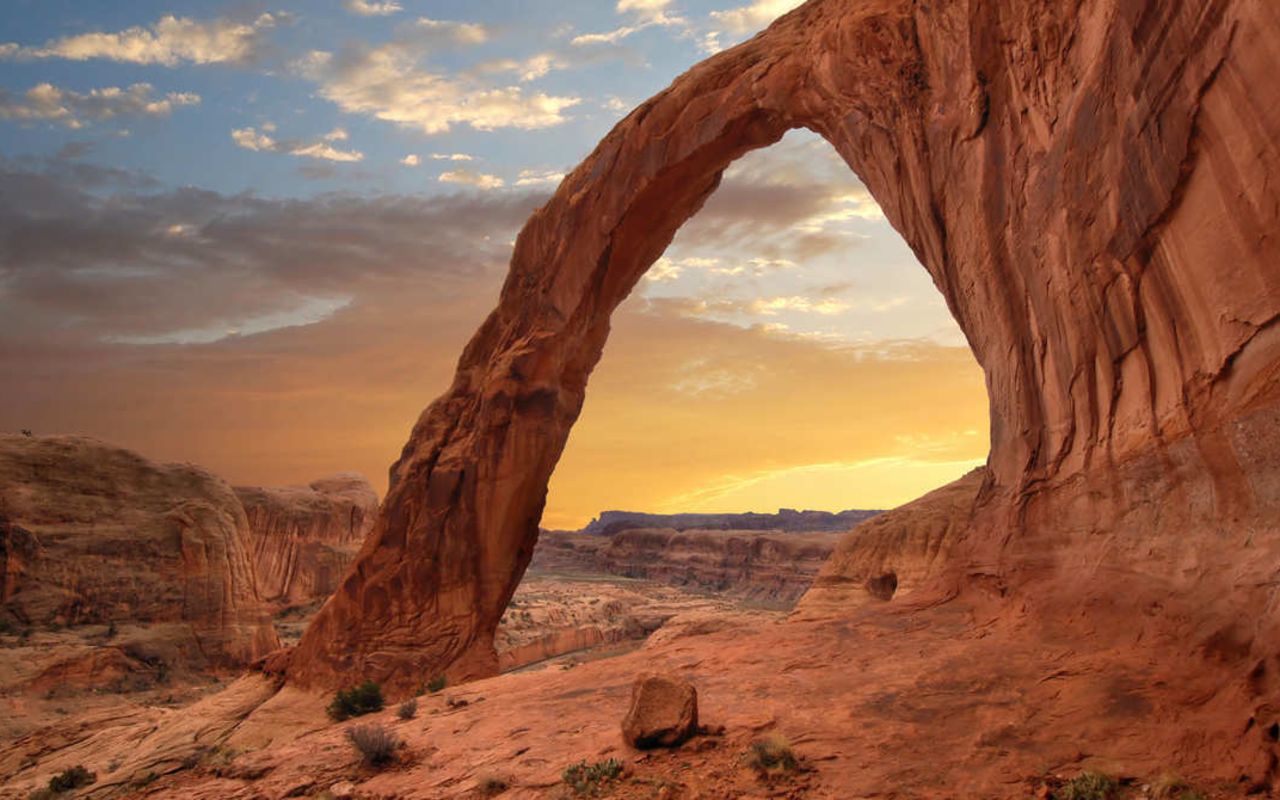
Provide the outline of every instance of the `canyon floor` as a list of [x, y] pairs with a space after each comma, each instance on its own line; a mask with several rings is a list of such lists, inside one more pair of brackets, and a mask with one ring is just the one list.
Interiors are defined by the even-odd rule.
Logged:
[[[560, 776], [573, 763], [617, 758], [624, 764], [622, 776], [601, 786], [600, 796], [623, 798], [696, 798], [1047, 797], [1055, 779], [1094, 769], [1124, 780], [1128, 797], [1156, 796], [1149, 787], [1168, 776], [1169, 765], [1150, 755], [1173, 737], [1194, 748], [1195, 719], [1178, 710], [1207, 688], [1123, 640], [1081, 654], [1066, 629], [1057, 634], [1024, 620], [986, 615], [982, 598], [960, 598], [948, 602], [869, 606], [843, 619], [739, 620], [709, 634], [691, 628], [651, 640], [635, 652], [535, 671], [508, 674], [422, 696], [414, 719], [400, 720], [394, 708], [337, 725], [324, 717], [325, 697], [277, 687], [264, 676], [248, 676], [184, 712], [167, 710], [75, 743], [74, 725], [57, 741], [27, 739], [27, 758], [42, 758], [41, 775], [83, 762], [99, 774], [93, 790], [143, 797], [224, 798], [349, 797], [362, 798], [571, 797]], [[677, 672], [698, 686], [701, 721], [710, 731], [675, 750], [641, 753], [624, 747], [618, 729], [635, 675], [655, 669]], [[404, 743], [392, 765], [379, 769], [364, 767], [344, 736], [347, 728], [372, 722], [384, 725]], [[799, 760], [798, 769], [766, 777], [748, 765], [752, 743], [771, 732], [785, 736]], [[1249, 787], [1212, 774], [1188, 777], [1205, 797], [1243, 797]], [[114, 785], [115, 776], [133, 775], [145, 758], [152, 765], [144, 780]], [[22, 798], [30, 786], [12, 782], [0, 796]]]

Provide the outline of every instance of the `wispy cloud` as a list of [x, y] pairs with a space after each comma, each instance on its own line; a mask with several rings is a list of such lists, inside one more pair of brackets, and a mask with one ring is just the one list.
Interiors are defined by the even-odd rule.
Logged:
[[167, 117], [176, 107], [198, 105], [202, 99], [194, 93], [170, 93], [156, 97], [152, 85], [141, 83], [125, 88], [111, 87], [95, 89], [82, 93], [62, 88], [44, 82], [19, 95], [14, 95], [0, 88], [0, 119], [52, 122], [73, 129], [83, 128], [90, 121], [100, 121], [123, 117]]
[[559, 183], [565, 178], [565, 172], [553, 170], [536, 170], [526, 169], [519, 172], [515, 185], [522, 186], [554, 185]]
[[270, 133], [275, 130], [273, 125], [267, 125], [262, 132], [252, 126], [231, 131], [231, 138], [239, 147], [254, 151], [270, 152], [334, 162], [358, 162], [364, 159], [364, 154], [357, 150], [345, 150], [335, 147], [333, 143], [347, 141], [348, 135], [344, 129], [338, 128], [316, 141], [288, 140], [276, 140]]
[[344, 0], [344, 8], [355, 14], [363, 16], [384, 16], [396, 14], [404, 9], [399, 2], [373, 2], [369, 0]]
[[616, 12], [629, 18], [629, 22], [610, 31], [581, 34], [571, 39], [571, 44], [577, 46], [604, 45], [613, 45], [643, 30], [653, 27], [687, 27], [688, 23], [685, 18], [669, 13], [672, 0], [619, 0], [616, 6]]
[[98, 59], [140, 64], [155, 64], [173, 67], [183, 63], [202, 64], [241, 64], [253, 61], [260, 53], [264, 43], [264, 33], [278, 23], [278, 16], [266, 13], [249, 22], [239, 22], [226, 19], [200, 20], [167, 15], [149, 27], [133, 27], [117, 32], [91, 32], [52, 40], [41, 46], [25, 46], [15, 43], [0, 45], [0, 57], [19, 60], [60, 59], [79, 61]]
[[466, 185], [485, 190], [502, 188], [505, 184], [504, 180], [494, 175], [459, 169], [444, 172], [438, 177], [439, 182], [455, 184]]

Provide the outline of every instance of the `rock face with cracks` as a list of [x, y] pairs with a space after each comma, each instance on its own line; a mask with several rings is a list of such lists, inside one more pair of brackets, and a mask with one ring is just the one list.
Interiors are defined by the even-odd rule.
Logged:
[[254, 559], [261, 593], [267, 600], [279, 603], [301, 603], [325, 597], [334, 591], [371, 527], [377, 511], [378, 498], [371, 485], [360, 475], [341, 474], [315, 481], [308, 485], [277, 488], [236, 487], [235, 492], [244, 507], [249, 523]]
[[[81, 437], [38, 437], [0, 436], [0, 614], [37, 628], [116, 623], [146, 625], [152, 630], [145, 643], [132, 648], [127, 640], [111, 643], [126, 650], [134, 649], [171, 664], [235, 666], [256, 660], [279, 646], [266, 607], [258, 593], [244, 511], [229, 485], [193, 465], [159, 465], [128, 451]], [[101, 654], [74, 669], [95, 672], [103, 668], [102, 656], [122, 660], [119, 654]], [[73, 675], [55, 671], [50, 680], [73, 682]]]
[[494, 672], [493, 631], [532, 553], [547, 486], [608, 335], [610, 314], [714, 189], [730, 162], [800, 126], [822, 134], [861, 178], [937, 284], [985, 372], [990, 399], [991, 451], [983, 481], [917, 596], [976, 602], [1022, 619], [1022, 638], [1052, 626], [1078, 651], [1105, 634], [1108, 651], [1144, 664], [1180, 663], [1208, 688], [1192, 697], [1160, 699], [1162, 709], [1196, 708], [1197, 727], [1168, 725], [1168, 749], [1268, 786], [1280, 760], [1271, 732], [1280, 703], [1280, 624], [1268, 610], [1279, 601], [1280, 528], [1273, 512], [1280, 500], [1280, 89], [1279, 6], [1257, 0], [1053, 0], [929, 3], [912, 0], [811, 0], [752, 40], [702, 62], [620, 122], [519, 234], [501, 301], [466, 348], [450, 390], [423, 413], [392, 473], [392, 487], [359, 559], [290, 657], [274, 662], [297, 686], [330, 687], [368, 677], [401, 694], [440, 671], [456, 680]]

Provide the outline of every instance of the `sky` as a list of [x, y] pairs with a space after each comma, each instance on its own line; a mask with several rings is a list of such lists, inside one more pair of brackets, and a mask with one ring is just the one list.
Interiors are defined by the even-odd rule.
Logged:
[[[6, 0], [0, 30], [0, 431], [88, 434], [162, 460], [199, 463], [236, 484], [300, 484], [337, 471], [361, 471], [379, 488], [420, 410], [448, 387], [461, 348], [496, 301], [517, 231], [560, 181], [627, 112], [706, 56], [742, 41], [797, 4], [794, 0], [283, 0], [266, 4], [244, 0]], [[799, 130], [771, 148], [744, 156], [615, 315], [614, 330], [550, 489], [544, 526], [575, 529], [604, 508], [663, 512], [892, 507], [982, 464], [989, 446], [983, 377], [937, 290], [860, 182], [824, 140]]]

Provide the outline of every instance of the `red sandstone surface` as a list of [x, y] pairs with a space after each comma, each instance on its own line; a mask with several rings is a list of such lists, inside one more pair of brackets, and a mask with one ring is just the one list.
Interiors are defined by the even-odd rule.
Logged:
[[300, 603], [326, 598], [336, 587], [372, 525], [379, 501], [371, 485], [360, 475], [344, 474], [318, 480], [305, 487], [236, 487], [235, 492], [247, 514], [260, 592], [268, 601], [281, 604]]
[[[124, 627], [108, 644], [124, 658], [208, 666], [244, 665], [279, 646], [266, 607], [259, 593], [249, 547], [248, 521], [232, 489], [214, 475], [192, 465], [159, 465], [125, 450], [85, 438], [0, 436], [0, 601], [0, 612], [11, 628], [96, 625]], [[113, 673], [98, 654], [95, 664], [61, 668], [90, 674]], [[147, 625], [146, 642], [132, 642], [135, 623]], [[39, 664], [33, 681], [57, 666]]]
[[[1280, 557], [1280, 175], [1279, 6], [1257, 0], [1091, 0], [927, 3], [904, 0], [811, 0], [752, 40], [701, 63], [621, 122], [520, 234], [500, 304], [464, 352], [453, 387], [419, 419], [365, 549], [296, 650], [195, 708], [80, 732], [53, 731], [0, 748], [0, 769], [14, 798], [58, 769], [85, 762], [103, 775], [93, 791], [195, 798], [319, 796], [466, 798], [494, 774], [510, 784], [509, 797], [556, 796], [560, 770], [579, 759], [622, 758], [631, 772], [610, 790], [618, 797], [1035, 797], [1047, 776], [1091, 768], [1134, 779], [1131, 795], [1162, 772], [1180, 772], [1212, 798], [1272, 793], [1280, 758], [1280, 630], [1275, 615]], [[861, 177], [939, 286], [987, 375], [993, 447], [986, 471], [874, 522], [875, 533], [842, 549], [794, 620], [758, 629], [673, 638], [635, 653], [559, 671], [484, 678], [427, 700], [414, 721], [379, 715], [406, 743], [389, 769], [368, 771], [321, 713], [328, 689], [365, 677], [383, 681], [394, 696], [443, 671], [453, 683], [497, 671], [493, 634], [532, 553], [547, 484], [607, 338], [609, 316], [737, 157], [801, 125], [823, 134]], [[698, 686], [700, 718], [727, 731], [651, 757], [625, 749], [618, 728], [636, 674], [673, 671]], [[773, 730], [788, 736], [807, 770], [778, 785], [762, 782], [742, 760], [752, 738]], [[246, 751], [201, 766], [214, 746]]]

